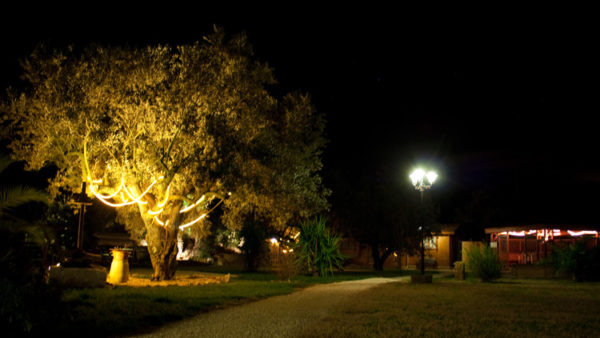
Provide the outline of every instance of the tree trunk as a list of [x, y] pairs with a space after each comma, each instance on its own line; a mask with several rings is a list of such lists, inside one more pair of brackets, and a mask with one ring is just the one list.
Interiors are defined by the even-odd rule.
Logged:
[[177, 241], [177, 237], [180, 215], [179, 217], [180, 204], [171, 206], [168, 213], [163, 213], [163, 215], [168, 216], [168, 223], [165, 222], [166, 226], [162, 226], [151, 221], [146, 224], [146, 240], [148, 244], [148, 250], [153, 268], [154, 272], [152, 278], [153, 281], [170, 280], [174, 278], [177, 266], [176, 256], [178, 252]]
[[[174, 278], [177, 266], [176, 258], [178, 249], [176, 240], [169, 243], [163, 242], [162, 246], [152, 245], [148, 240], [148, 248], [154, 273], [151, 280], [155, 281], [170, 280]], [[153, 249], [156, 248], [156, 251]]]
[[374, 270], [379, 271], [383, 271], [383, 267], [386, 260], [392, 252], [392, 250], [386, 248], [381, 254], [379, 248], [379, 247], [376, 243], [371, 245], [372, 250], [372, 254], [373, 260], [374, 261], [373, 266]]

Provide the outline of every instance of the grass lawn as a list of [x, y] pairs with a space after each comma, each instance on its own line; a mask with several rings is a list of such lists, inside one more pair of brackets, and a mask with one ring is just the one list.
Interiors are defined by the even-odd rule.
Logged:
[[[275, 274], [263, 272], [249, 273], [216, 267], [203, 268], [193, 267], [179, 267], [177, 276], [200, 272], [233, 273], [229, 283], [211, 284], [200, 286], [138, 287], [119, 286], [114, 288], [67, 290], [63, 296], [71, 308], [71, 320], [57, 324], [57, 334], [73, 334], [79, 332], [88, 336], [111, 336], [139, 332], [206, 311], [267, 297], [290, 293], [296, 289], [319, 283], [325, 283], [379, 276], [393, 277], [408, 273], [404, 271], [386, 271], [378, 273], [371, 271], [364, 271], [337, 273], [332, 277], [320, 277], [298, 276], [289, 281], [280, 281]], [[131, 270], [138, 275], [150, 277], [151, 270], [137, 270]]]
[[456, 337], [485, 336], [502, 337], [597, 337], [600, 333], [600, 283], [577, 283], [566, 281], [503, 279], [496, 283], [484, 283], [472, 281], [456, 281], [443, 277], [430, 284], [388, 283], [366, 291], [348, 300], [321, 322], [304, 332], [303, 336], [386, 337], [415, 336]]

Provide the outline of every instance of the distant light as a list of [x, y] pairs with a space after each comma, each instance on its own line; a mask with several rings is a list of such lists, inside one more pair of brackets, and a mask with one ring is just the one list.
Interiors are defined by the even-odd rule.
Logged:
[[274, 237], [272, 238], [271, 238], [270, 242], [273, 244], [277, 244], [278, 242], [276, 238]]

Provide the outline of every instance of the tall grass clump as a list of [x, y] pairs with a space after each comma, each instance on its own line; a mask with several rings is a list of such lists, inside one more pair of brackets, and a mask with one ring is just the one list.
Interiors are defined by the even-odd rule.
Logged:
[[320, 276], [324, 276], [333, 275], [334, 268], [342, 269], [345, 257], [339, 252], [339, 245], [340, 237], [329, 232], [326, 228], [326, 220], [320, 216], [311, 220], [300, 223], [300, 235], [298, 241], [295, 246], [295, 251], [298, 265], [305, 270], [308, 274], [312, 274], [316, 273]]
[[503, 265], [495, 251], [488, 246], [484, 245], [485, 246], [474, 246], [469, 250], [467, 252], [468, 262], [467, 266], [468, 270], [484, 282], [488, 282], [500, 278]]

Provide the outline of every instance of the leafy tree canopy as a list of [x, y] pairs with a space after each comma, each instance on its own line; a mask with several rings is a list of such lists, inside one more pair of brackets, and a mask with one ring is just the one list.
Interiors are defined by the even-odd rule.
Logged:
[[[2, 107], [5, 124], [12, 133], [10, 146], [16, 159], [26, 161], [28, 169], [38, 169], [48, 164], [57, 165], [58, 173], [50, 182], [49, 192], [55, 197], [61, 190], [77, 192], [85, 181], [88, 185], [87, 193], [118, 207], [120, 215], [130, 229], [144, 229], [157, 279], [170, 278], [174, 272], [173, 263], [176, 236], [179, 229], [201, 229], [207, 212], [221, 202], [225, 212], [222, 220], [228, 227], [239, 228], [248, 213], [258, 214], [275, 228], [293, 220], [311, 215], [327, 207], [326, 194], [318, 174], [321, 167], [320, 155], [325, 143], [323, 136], [324, 119], [314, 111], [308, 95], [293, 93], [279, 99], [272, 96], [265, 87], [276, 83], [270, 68], [254, 59], [251, 48], [244, 34], [228, 39], [220, 29], [196, 44], [175, 47], [155, 46], [137, 49], [132, 48], [91, 46], [78, 53], [71, 50], [48, 53], [38, 49], [22, 63], [29, 88], [21, 93], [12, 92]], [[159, 273], [161, 263], [166, 273]]]
[[374, 270], [382, 270], [385, 261], [393, 252], [411, 254], [416, 253], [420, 243], [418, 227], [424, 223], [427, 235], [437, 230], [435, 206], [431, 202], [429, 194], [425, 193], [423, 202], [421, 206], [419, 194], [409, 182], [399, 183], [396, 172], [386, 166], [368, 173], [354, 174], [350, 172], [339, 172], [331, 179], [334, 192], [332, 196], [333, 212], [338, 228], [346, 234], [350, 235], [361, 243], [370, 245], [372, 252]]

